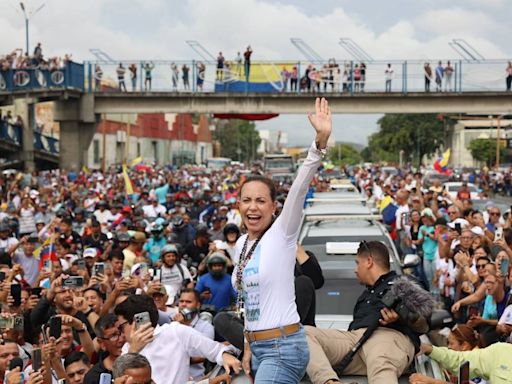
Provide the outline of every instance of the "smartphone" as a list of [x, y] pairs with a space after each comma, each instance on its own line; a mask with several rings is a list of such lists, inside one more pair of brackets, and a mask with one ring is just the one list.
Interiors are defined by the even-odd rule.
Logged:
[[33, 287], [31, 290], [31, 294], [37, 296], [39, 298], [41, 298], [42, 290], [44, 288], [40, 287]]
[[19, 307], [21, 304], [21, 285], [17, 284], [12, 284], [10, 289], [10, 293], [13, 298], [14, 302], [14, 306]]
[[77, 261], [77, 265], [79, 269], [83, 270], [87, 268], [86, 267], [85, 259], [78, 259]]
[[104, 275], [105, 273], [105, 263], [101, 262], [98, 262], [94, 264], [93, 275]]
[[22, 331], [24, 330], [24, 320], [23, 316], [15, 316], [13, 319], [13, 327], [11, 327], [15, 330]]
[[160, 281], [161, 283], [161, 269], [155, 269], [154, 272], [154, 276], [153, 280]]
[[510, 263], [509, 259], [503, 259], [501, 260], [500, 271], [502, 276], [504, 277], [508, 277], [509, 271], [509, 267]]
[[44, 344], [50, 343], [49, 342], [48, 336], [46, 330], [47, 332], [47, 324], [43, 324], [42, 326], [41, 324], [41, 332]]
[[503, 237], [503, 227], [497, 227], [495, 231], [494, 241], [501, 240]]
[[84, 285], [84, 278], [81, 276], [71, 276], [63, 280], [63, 285], [61, 285], [65, 288], [73, 289], [78, 288], [82, 288]]
[[460, 365], [459, 370], [459, 375], [458, 384], [470, 384], [470, 380], [469, 378], [470, 374], [470, 370], [469, 361], [465, 361]]
[[112, 375], [108, 373], [101, 373], [98, 384], [111, 384], [112, 382]]
[[462, 230], [461, 229], [461, 224], [459, 223], [455, 223], [455, 230], [457, 231], [458, 235], [461, 235]]
[[136, 329], [140, 328], [143, 325], [147, 323], [151, 323], [150, 317], [148, 312], [141, 312], [143, 313], [138, 313], [134, 315], [134, 320]]
[[35, 348], [33, 349], [32, 358], [32, 367], [34, 371], [38, 371], [41, 368], [42, 364], [42, 352], [40, 348]]
[[0, 329], [4, 330], [5, 329], [12, 329], [13, 327], [13, 318], [11, 317], [0, 316]]
[[50, 318], [49, 331], [49, 336], [58, 339], [61, 335], [62, 321], [63, 320], [59, 317], [54, 316]]
[[0, 272], [0, 282], [5, 280], [6, 275], [5, 272], [1, 271], [3, 272]]

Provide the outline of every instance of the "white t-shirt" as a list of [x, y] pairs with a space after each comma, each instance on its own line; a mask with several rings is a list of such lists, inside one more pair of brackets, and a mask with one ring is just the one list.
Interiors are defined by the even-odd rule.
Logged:
[[[303, 203], [310, 183], [321, 161], [321, 154], [313, 144], [308, 153], [308, 157], [299, 169], [296, 178], [291, 187], [281, 214], [263, 236], [254, 251], [250, 260], [244, 269], [242, 282], [243, 290], [246, 329], [256, 331], [282, 327], [300, 322], [295, 301], [294, 273], [296, 252], [296, 242], [298, 237]], [[239, 237], [236, 246], [237, 251], [234, 259], [235, 269], [232, 275], [232, 283], [236, 291], [237, 264], [248, 234]], [[255, 240], [248, 242], [246, 253], [250, 250]]]
[[168, 292], [172, 292], [177, 293], [182, 286], [184, 280], [188, 279], [192, 280], [191, 274], [186, 266], [181, 265], [183, 276], [180, 272], [179, 268], [176, 264], [172, 268], [162, 265], [161, 270], [161, 283], [167, 288]]
[[156, 207], [151, 204], [143, 206], [143, 211], [145, 216], [148, 217], [155, 218], [159, 216], [157, 215], [165, 215], [166, 213], [166, 208], [162, 205], [157, 205]]
[[112, 221], [113, 221], [113, 216], [110, 210], [104, 210], [103, 212], [99, 209], [94, 212], [94, 215], [99, 223], [103, 225], [105, 225]]
[[[409, 206], [407, 204], [399, 206], [395, 214], [396, 222], [396, 228], [397, 230], [406, 229], [402, 227], [402, 216], [404, 213], [408, 214], [409, 212]], [[404, 220], [403, 219], [405, 225], [405, 218]]]
[[7, 239], [0, 239], [0, 250], [4, 250], [6, 252], [12, 247], [18, 244], [18, 240], [16, 238], [12, 237], [8, 237]]

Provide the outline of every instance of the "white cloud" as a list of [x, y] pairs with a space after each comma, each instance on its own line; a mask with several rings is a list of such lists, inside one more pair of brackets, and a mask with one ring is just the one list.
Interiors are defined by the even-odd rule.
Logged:
[[[77, 60], [92, 59], [89, 48], [101, 48], [115, 59], [151, 58], [156, 59], [187, 59], [198, 58], [184, 40], [197, 40], [215, 56], [220, 50], [230, 59], [250, 43], [254, 50], [254, 60], [275, 60], [304, 59], [290, 42], [290, 37], [301, 37], [325, 58], [334, 57], [343, 60], [351, 58], [338, 44], [339, 37], [351, 37], [376, 59], [420, 59], [458, 57], [447, 44], [454, 37], [466, 38], [488, 58], [507, 57], [508, 44], [500, 45], [495, 37], [512, 35], [511, 24], [500, 24], [497, 20], [507, 0], [468, 0], [472, 5], [444, 9], [435, 4], [425, 11], [418, 5], [416, 17], [404, 17], [398, 9], [381, 16], [393, 22], [388, 26], [377, 30], [361, 16], [357, 17], [351, 10], [351, 1], [333, 3], [337, 6], [310, 14], [292, 1], [275, 2], [256, 0], [116, 0], [90, 0], [84, 1], [46, 0], [46, 6], [31, 21], [31, 46], [41, 40], [46, 55], [72, 53]], [[24, 47], [24, 24], [22, 16], [12, 9], [20, 6], [16, 0], [1, 0], [0, 5], [0, 23], [2, 30], [0, 37], [0, 53], [10, 52], [14, 47]], [[353, 124], [342, 124], [362, 133], [369, 123], [365, 118]], [[24, 0], [28, 8], [35, 8], [40, 4], [39, 0]], [[367, 12], [375, 12], [370, 1]], [[307, 130], [306, 125], [301, 125], [300, 133]], [[416, 7], [412, 1], [409, 7]]]

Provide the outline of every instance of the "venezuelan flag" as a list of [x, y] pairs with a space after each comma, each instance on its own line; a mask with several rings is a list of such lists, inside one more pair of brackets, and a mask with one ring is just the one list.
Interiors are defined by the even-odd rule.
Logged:
[[440, 157], [435, 161], [433, 165], [434, 169], [441, 173], [449, 173], [448, 164], [451, 152], [451, 151], [452, 150], [448, 149], [443, 153], [442, 157]]
[[229, 69], [225, 68], [222, 80], [218, 80], [215, 85], [215, 92], [263, 92], [267, 93], [272, 92], [274, 93], [283, 91], [284, 87], [284, 83], [282, 80], [282, 72], [292, 73], [293, 68], [297, 66], [297, 63], [264, 63], [252, 62], [250, 68], [248, 81], [246, 81], [245, 70], [243, 63], [239, 69], [236, 63], [232, 63]]
[[58, 257], [56, 251], [55, 246], [52, 242], [49, 246], [43, 248], [40, 254], [39, 263], [39, 269], [42, 269], [44, 266], [46, 261], [57, 261]]
[[123, 164], [123, 178], [124, 178], [126, 194], [128, 195], [132, 195], [134, 193], [133, 186], [128, 174], [127, 167], [127, 166]]

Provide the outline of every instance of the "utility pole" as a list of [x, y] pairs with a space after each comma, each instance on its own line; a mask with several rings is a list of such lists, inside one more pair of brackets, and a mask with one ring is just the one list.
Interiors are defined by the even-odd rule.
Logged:
[[38, 7], [35, 11], [29, 11], [27, 14], [27, 11], [23, 2], [20, 2], [20, 7], [23, 13], [23, 14], [25, 21], [25, 32], [26, 48], [26, 52], [28, 55], [30, 54], [29, 49], [29, 22], [30, 18], [40, 11], [45, 5], [44, 3]]

